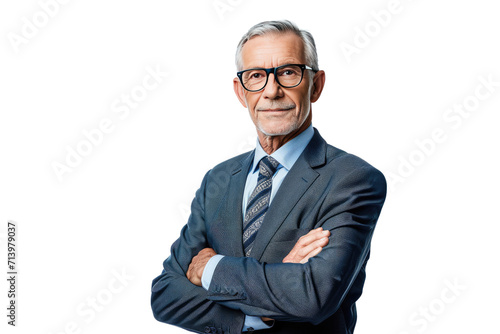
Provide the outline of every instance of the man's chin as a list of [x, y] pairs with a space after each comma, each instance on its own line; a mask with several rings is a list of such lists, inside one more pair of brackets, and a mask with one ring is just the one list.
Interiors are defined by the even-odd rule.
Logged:
[[289, 134], [296, 130], [297, 128], [296, 124], [294, 124], [285, 127], [281, 125], [282, 126], [263, 126], [259, 125], [257, 130], [267, 136], [284, 136]]

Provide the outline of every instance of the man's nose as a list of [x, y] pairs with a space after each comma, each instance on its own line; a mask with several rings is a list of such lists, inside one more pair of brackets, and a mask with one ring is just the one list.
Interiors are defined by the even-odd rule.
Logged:
[[264, 89], [263, 94], [265, 98], [275, 99], [283, 96], [283, 92], [282, 88], [278, 83], [274, 74], [270, 72], [267, 83]]

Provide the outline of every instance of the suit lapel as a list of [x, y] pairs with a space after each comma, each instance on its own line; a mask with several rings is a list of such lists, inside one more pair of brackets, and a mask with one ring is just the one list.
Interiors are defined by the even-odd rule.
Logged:
[[243, 219], [242, 204], [244, 189], [249, 169], [252, 164], [254, 155], [252, 151], [239, 163], [237, 163], [231, 172], [231, 179], [230, 179], [223, 221], [225, 221], [226, 225], [225, 229], [226, 239], [224, 242], [228, 247], [229, 252], [227, 255], [239, 257], [244, 257], [242, 234]]
[[290, 170], [283, 181], [270, 206], [267, 212], [263, 222], [257, 234], [253, 248], [250, 256], [259, 260], [262, 256], [268, 244], [277, 231], [296, 204], [320, 174], [312, 168], [325, 163], [326, 155], [326, 143], [321, 137], [315, 128], [315, 133], [309, 144]]

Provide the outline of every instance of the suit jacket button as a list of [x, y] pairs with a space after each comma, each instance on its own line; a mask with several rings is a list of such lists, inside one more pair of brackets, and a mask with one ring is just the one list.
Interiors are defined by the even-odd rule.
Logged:
[[211, 332], [209, 333], [213, 333], [216, 334], [217, 333], [217, 329], [214, 327], [210, 327]]
[[205, 333], [211, 333], [211, 330], [209, 326], [206, 326], [205, 329]]
[[254, 329], [253, 327], [248, 327], [247, 331], [248, 329], [248, 333], [253, 333]]

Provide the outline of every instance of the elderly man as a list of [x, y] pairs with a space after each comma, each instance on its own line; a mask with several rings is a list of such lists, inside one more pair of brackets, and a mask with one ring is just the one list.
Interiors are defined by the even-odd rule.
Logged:
[[319, 70], [314, 40], [308, 32], [299, 29], [290, 21], [269, 21], [256, 24], [242, 38], [236, 51], [237, 76], [234, 80], [234, 90], [240, 102], [248, 111], [256, 127], [258, 138], [256, 149], [219, 164], [206, 174], [192, 204], [190, 217], [179, 238], [171, 247], [171, 255], [164, 261], [162, 274], [153, 280], [151, 305], [156, 319], [195, 332], [236, 334], [244, 332], [273, 333], [353, 333], [356, 320], [355, 302], [361, 295], [373, 231], [385, 199], [386, 183], [383, 174], [362, 159], [327, 144], [313, 126], [311, 105], [320, 97], [325, 81], [325, 72]]

